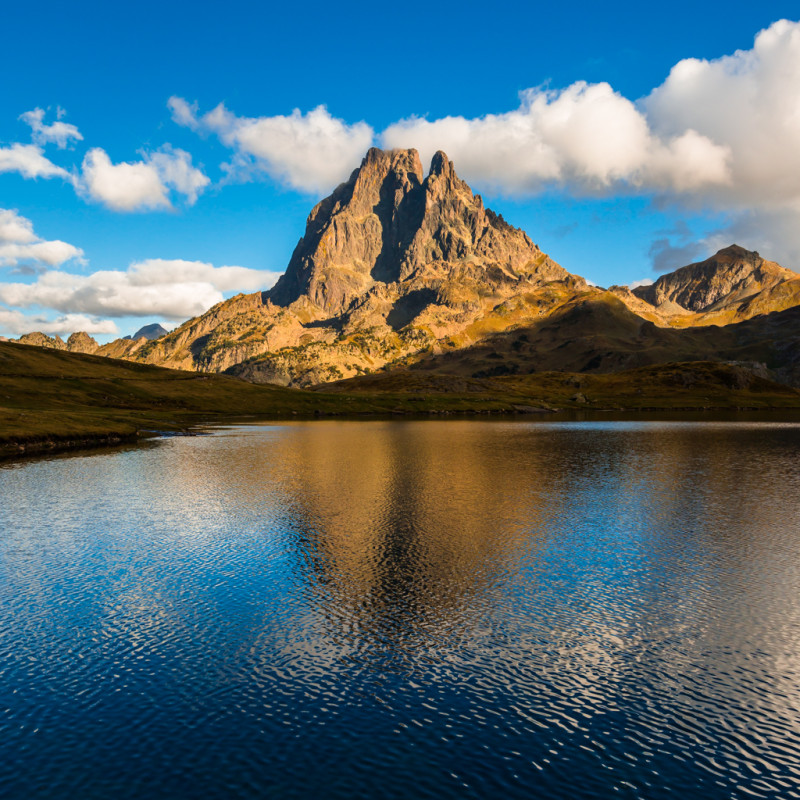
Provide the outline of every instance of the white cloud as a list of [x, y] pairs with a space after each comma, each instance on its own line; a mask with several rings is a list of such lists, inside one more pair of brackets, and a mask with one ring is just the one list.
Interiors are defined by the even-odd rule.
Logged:
[[128, 271], [132, 285], [155, 285], [175, 283], [207, 283], [220, 292], [241, 291], [255, 291], [267, 289], [276, 281], [280, 273], [261, 270], [256, 270], [238, 266], [227, 266], [215, 267], [210, 263], [182, 260], [150, 259], [132, 264]]
[[196, 130], [200, 127], [197, 116], [199, 107], [197, 103], [189, 104], [185, 99], [175, 96], [169, 98], [167, 105], [172, 113], [172, 120], [180, 125], [191, 129]]
[[607, 84], [590, 85], [580, 82], [558, 92], [536, 89], [523, 92], [518, 110], [476, 118], [448, 117], [431, 121], [415, 118], [397, 122], [381, 134], [384, 147], [417, 147], [428, 158], [435, 149], [444, 149], [467, 180], [507, 194], [531, 194], [553, 185], [575, 192], [617, 193], [622, 190], [655, 195], [691, 212], [702, 208], [727, 215], [729, 222], [701, 243], [667, 239], [655, 240], [651, 254], [656, 270], [673, 269], [711, 248], [737, 242], [763, 251], [790, 267], [800, 268], [800, 22], [780, 20], [755, 36], [754, 47], [712, 60], [685, 59], [674, 66], [665, 82], [636, 104], [614, 92]]
[[0, 147], [0, 173], [9, 172], [19, 172], [24, 178], [53, 177], [60, 177], [72, 183], [73, 178], [69, 172], [53, 163], [44, 156], [42, 148], [34, 144], [27, 145], [18, 143], [14, 143], [7, 147]]
[[231, 266], [215, 267], [208, 263], [177, 260], [152, 259], [131, 265], [127, 271], [99, 271], [85, 276], [56, 271], [45, 272], [33, 283], [0, 283], [0, 302], [17, 308], [44, 307], [67, 313], [81, 313], [100, 316], [160, 316], [174, 320], [182, 320], [202, 313], [223, 299], [223, 292], [266, 289], [275, 282], [277, 273]]
[[174, 149], [167, 145], [160, 150], [147, 156], [147, 163], [155, 168], [163, 183], [186, 197], [186, 202], [192, 206], [196, 201], [198, 196], [210, 182], [209, 178], [200, 170], [192, 166], [192, 158], [190, 154], [180, 149]]
[[57, 267], [69, 260], [83, 256], [83, 250], [60, 240], [43, 240], [34, 233], [32, 222], [14, 210], [0, 208], [0, 266], [16, 266], [21, 263], [32, 263], [49, 267]]
[[639, 280], [634, 281], [628, 284], [628, 289], [632, 290], [640, 287], [652, 285], [654, 281], [649, 278], [644, 278]]
[[27, 315], [19, 311], [0, 308], [0, 329], [12, 335], [21, 335], [33, 332], [40, 332], [50, 335], [59, 335], [64, 336], [76, 331], [84, 331], [90, 335], [105, 334], [113, 335], [118, 334], [118, 328], [112, 320], [101, 320], [78, 314], [67, 314], [52, 320], [41, 314]]
[[714, 60], [686, 59], [675, 65], [664, 83], [641, 103], [653, 129], [663, 136], [671, 136], [690, 128], [729, 148], [731, 181], [728, 186], [708, 193], [710, 200], [719, 207], [757, 208], [762, 206], [783, 207], [787, 202], [800, 204], [800, 23], [782, 20], [757, 35], [752, 49]]
[[113, 164], [105, 151], [100, 148], [93, 148], [84, 157], [82, 169], [82, 187], [87, 195], [116, 211], [132, 211], [173, 207], [169, 195], [170, 188], [185, 196], [187, 204], [192, 205], [196, 200], [198, 195], [210, 182], [202, 171], [192, 166], [192, 156], [183, 150], [171, 148], [167, 145], [154, 153], [146, 154], [142, 161]]
[[168, 104], [174, 121], [193, 130], [215, 133], [223, 143], [234, 150], [234, 159], [227, 167], [231, 174], [238, 177], [246, 177], [255, 172], [262, 172], [285, 185], [304, 192], [315, 194], [326, 192], [348, 177], [353, 168], [357, 166], [372, 143], [374, 136], [372, 128], [363, 121], [350, 125], [332, 116], [323, 105], [304, 114], [295, 108], [291, 115], [253, 118], [237, 117], [222, 104], [201, 117], [197, 117], [197, 107], [178, 97], [171, 97]]
[[39, 107], [24, 113], [19, 118], [31, 127], [33, 141], [38, 144], [55, 143], [59, 149], [65, 149], [71, 140], [82, 141], [83, 137], [76, 126], [60, 121], [63, 112], [60, 108], [57, 121], [48, 125], [44, 124], [45, 111]]
[[520, 107], [514, 111], [471, 119], [453, 116], [432, 121], [416, 118], [402, 120], [383, 131], [382, 140], [385, 147], [416, 147], [427, 160], [438, 149], [444, 150], [467, 180], [510, 194], [531, 194], [554, 184], [566, 185], [577, 191], [600, 192], [618, 191], [622, 182], [636, 189], [686, 191], [695, 190], [708, 184], [721, 185], [728, 183], [728, 149], [689, 129], [663, 139], [652, 134], [645, 116], [632, 102], [615, 92], [607, 83], [593, 84], [578, 82], [560, 92], [532, 88], [522, 93]]

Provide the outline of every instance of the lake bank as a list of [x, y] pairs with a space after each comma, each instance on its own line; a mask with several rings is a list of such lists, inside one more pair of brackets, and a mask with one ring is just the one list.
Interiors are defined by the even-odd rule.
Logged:
[[248, 383], [226, 375], [182, 372], [128, 362], [0, 342], [0, 456], [119, 444], [158, 432], [180, 432], [229, 422], [333, 417], [350, 418], [470, 416], [539, 416], [561, 412], [599, 414], [622, 411], [638, 414], [656, 411], [685, 413], [736, 410], [779, 412], [800, 409], [800, 391], [773, 383], [734, 366], [704, 362], [662, 365], [609, 374], [538, 373], [477, 379], [411, 372], [379, 373], [310, 390]]

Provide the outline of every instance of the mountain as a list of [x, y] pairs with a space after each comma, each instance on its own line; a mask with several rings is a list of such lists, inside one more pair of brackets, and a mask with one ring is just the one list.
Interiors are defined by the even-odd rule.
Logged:
[[309, 385], [370, 371], [441, 346], [460, 346], [516, 319], [536, 316], [555, 302], [588, 288], [584, 280], [567, 272], [538, 248], [527, 235], [484, 206], [482, 199], [457, 177], [453, 165], [441, 151], [434, 156], [426, 177], [416, 150], [381, 151], [373, 148], [347, 181], [313, 209], [284, 275], [269, 292], [236, 296], [136, 352], [136, 359], [178, 368], [220, 371], [234, 366], [236, 373], [256, 382]]
[[734, 244], [721, 250], [706, 260], [688, 265], [661, 276], [651, 285], [638, 287], [630, 291], [625, 287], [611, 287], [611, 291], [617, 294], [632, 310], [664, 325], [683, 327], [703, 325], [723, 325], [746, 320], [761, 314], [784, 310], [800, 304], [800, 275], [773, 262], [764, 259], [757, 253]]
[[129, 338], [100, 346], [85, 334], [73, 334], [67, 342], [35, 333], [19, 339], [24, 343], [97, 354], [193, 371], [230, 372], [253, 382], [311, 386], [387, 369], [453, 372], [478, 378], [546, 371], [606, 372], [680, 360], [725, 360], [763, 363], [773, 377], [800, 383], [798, 316], [800, 275], [734, 244], [703, 261], [674, 270], [647, 286], [598, 288], [559, 266], [522, 232], [491, 211], [459, 176], [444, 153], [436, 152], [426, 176], [416, 150], [370, 150], [349, 179], [313, 208], [285, 272], [271, 290], [230, 298], [168, 333], [148, 340], [150, 325]]
[[124, 337], [107, 344], [101, 345], [84, 331], [72, 333], [65, 342], [59, 335], [51, 337], [39, 332], [22, 335], [17, 341], [19, 343], [75, 353], [92, 354], [116, 358], [130, 358], [147, 341], [153, 340], [168, 333], [160, 324], [153, 324], [142, 327], [134, 336]]
[[164, 327], [157, 323], [142, 326], [136, 333], [131, 336], [122, 337], [126, 340], [138, 340], [143, 338], [149, 341], [159, 338], [167, 334], [169, 332]]

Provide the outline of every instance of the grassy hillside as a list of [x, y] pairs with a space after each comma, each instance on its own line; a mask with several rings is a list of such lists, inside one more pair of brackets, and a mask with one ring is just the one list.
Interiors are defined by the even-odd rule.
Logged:
[[[9, 446], [47, 440], [55, 444], [111, 438], [130, 438], [147, 429], [178, 430], [199, 422], [240, 417], [283, 417], [321, 413], [340, 413], [347, 404], [346, 399], [268, 385], [256, 386], [228, 376], [183, 372], [96, 356], [76, 354], [10, 343], [0, 343], [0, 442]], [[366, 410], [372, 403], [362, 401], [356, 405]]]
[[408, 361], [406, 365], [415, 370], [479, 377], [549, 371], [605, 373], [671, 362], [706, 361], [750, 361], [764, 363], [781, 382], [800, 385], [800, 307], [758, 316], [739, 323], [718, 327], [714, 325], [684, 329], [659, 327], [637, 316], [611, 293], [587, 297], [577, 297], [537, 323], [519, 325], [486, 338], [475, 344]]
[[320, 387], [327, 393], [336, 392], [397, 398], [424, 398], [426, 403], [439, 402], [447, 396], [492, 398], [518, 410], [524, 410], [526, 405], [556, 407], [561, 409], [632, 410], [664, 410], [800, 408], [800, 390], [766, 380], [741, 367], [713, 362], [670, 363], [605, 374], [549, 372], [476, 378], [411, 370], [372, 374]]
[[180, 430], [196, 424], [247, 419], [274, 419], [321, 415], [351, 415], [458, 413], [521, 413], [557, 409], [600, 409], [800, 408], [800, 391], [754, 376], [745, 369], [713, 363], [665, 364], [610, 374], [574, 374], [558, 372], [476, 378], [416, 371], [379, 373], [324, 386], [312, 391], [252, 384], [225, 375], [189, 373], [105, 358], [0, 342], [0, 454], [130, 440], [149, 430]]

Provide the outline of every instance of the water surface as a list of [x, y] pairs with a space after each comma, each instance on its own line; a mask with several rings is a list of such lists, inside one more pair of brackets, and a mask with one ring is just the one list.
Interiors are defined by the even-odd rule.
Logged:
[[14, 798], [532, 798], [800, 797], [800, 425], [790, 423], [478, 422], [444, 421], [336, 422], [234, 428], [115, 453], [63, 456], [0, 468], [0, 796]]

